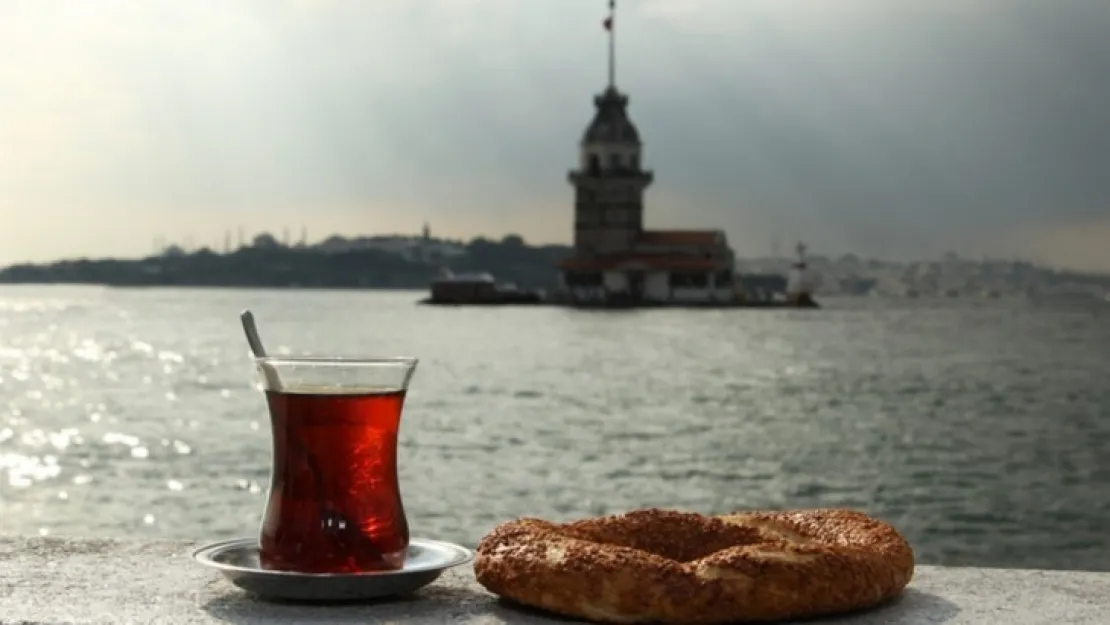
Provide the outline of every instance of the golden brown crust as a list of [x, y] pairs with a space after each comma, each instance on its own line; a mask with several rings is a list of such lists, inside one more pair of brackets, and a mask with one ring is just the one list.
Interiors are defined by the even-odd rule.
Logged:
[[864, 609], [898, 596], [913, 576], [914, 558], [910, 545], [894, 527], [856, 511], [837, 509], [736, 513], [713, 517], [667, 510], [649, 509], [561, 524], [527, 518], [501, 524], [484, 537], [478, 546], [474, 567], [478, 582], [491, 592], [519, 603], [568, 616], [606, 622], [727, 623], [801, 618]]

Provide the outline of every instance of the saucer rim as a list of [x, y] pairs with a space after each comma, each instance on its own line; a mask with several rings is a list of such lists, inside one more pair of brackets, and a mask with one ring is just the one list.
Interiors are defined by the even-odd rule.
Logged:
[[441, 562], [397, 570], [379, 571], [369, 571], [350, 573], [316, 573], [248, 567], [216, 561], [212, 556], [237, 548], [258, 549], [258, 539], [242, 537], [219, 541], [202, 546], [194, 550], [191, 555], [192, 559], [200, 564], [226, 572], [283, 577], [324, 579], [381, 578], [442, 571], [463, 565], [473, 560], [475, 554], [474, 550], [452, 542], [433, 539], [413, 538], [409, 540], [410, 545], [439, 547], [442, 552], [451, 552], [455, 557]]

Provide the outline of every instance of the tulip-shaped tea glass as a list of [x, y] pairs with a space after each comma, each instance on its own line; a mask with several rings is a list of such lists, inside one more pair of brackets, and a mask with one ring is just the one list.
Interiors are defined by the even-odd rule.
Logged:
[[263, 357], [254, 358], [267, 399], [272, 429], [272, 463], [270, 488], [260, 533], [260, 558], [263, 568], [310, 573], [354, 573], [402, 569], [409, 541], [409, 531], [398, 482], [397, 463], [398, 431], [408, 384], [418, 361], [414, 358], [371, 359]]

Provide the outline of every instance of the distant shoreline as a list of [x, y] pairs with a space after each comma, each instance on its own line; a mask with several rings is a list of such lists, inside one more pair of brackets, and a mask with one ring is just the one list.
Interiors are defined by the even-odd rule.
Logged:
[[457, 252], [446, 256], [435, 252], [437, 240], [426, 241], [426, 249], [417, 245], [405, 254], [374, 248], [343, 249], [332, 251], [310, 247], [291, 247], [276, 245], [245, 247], [221, 254], [206, 249], [191, 253], [177, 251], [139, 259], [88, 259], [66, 260], [43, 264], [17, 264], [0, 270], [0, 284], [84, 284], [118, 288], [177, 287], [422, 290], [446, 267], [454, 271], [490, 271], [501, 280], [532, 288], [548, 288], [555, 285], [557, 263], [571, 252], [567, 246], [528, 246], [517, 238], [506, 237], [502, 242], [477, 239], [459, 247]]
[[[403, 251], [374, 248], [374, 238], [360, 248], [357, 239], [338, 239], [339, 249], [316, 246], [285, 246], [272, 241], [218, 254], [205, 248], [191, 253], [176, 249], [144, 258], [69, 259], [48, 263], [19, 263], [0, 269], [0, 285], [82, 285], [124, 289], [175, 288], [425, 291], [445, 268], [457, 273], [490, 272], [499, 282], [515, 284], [522, 289], [556, 289], [558, 263], [574, 252], [566, 245], [530, 245], [512, 234], [499, 241], [481, 238], [466, 242], [416, 238], [406, 239]], [[822, 297], [873, 295], [884, 297], [960, 298], [1075, 295], [1102, 298], [1110, 293], [1110, 275], [1054, 269], [1016, 260], [968, 260], [953, 256], [931, 261], [883, 261], [846, 255], [836, 258], [812, 256], [809, 263], [821, 280], [817, 290]], [[785, 259], [739, 258], [736, 263], [740, 273], [785, 271]]]

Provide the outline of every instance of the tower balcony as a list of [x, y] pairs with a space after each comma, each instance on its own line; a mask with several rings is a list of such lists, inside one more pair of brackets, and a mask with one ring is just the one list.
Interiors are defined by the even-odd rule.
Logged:
[[620, 181], [640, 181], [645, 187], [655, 179], [653, 170], [607, 169], [605, 170], [572, 170], [568, 172], [568, 181], [572, 184], [599, 184], [609, 180]]

